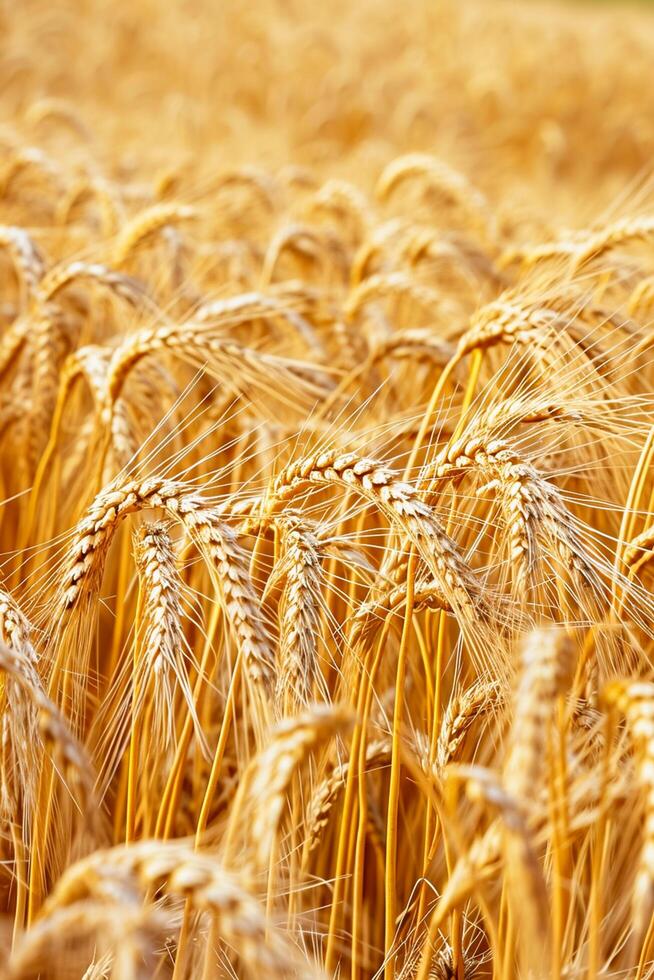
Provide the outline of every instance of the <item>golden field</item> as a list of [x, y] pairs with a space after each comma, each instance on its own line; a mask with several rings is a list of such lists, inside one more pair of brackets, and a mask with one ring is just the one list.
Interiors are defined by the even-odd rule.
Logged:
[[18, 0], [0, 7], [0, 978], [431, 980], [654, 978], [654, 392], [654, 16], [647, 7], [478, 0], [335, 1], [135, 0]]

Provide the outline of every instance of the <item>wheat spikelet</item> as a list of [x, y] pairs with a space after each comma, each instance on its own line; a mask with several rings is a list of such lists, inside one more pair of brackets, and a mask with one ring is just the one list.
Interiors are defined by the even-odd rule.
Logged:
[[645, 315], [651, 314], [652, 305], [654, 302], [654, 277], [648, 276], [641, 280], [633, 290], [629, 298], [627, 306], [629, 315], [633, 317], [641, 317]]
[[645, 812], [643, 828], [643, 841], [634, 885], [632, 917], [632, 943], [641, 945], [654, 910], [654, 684], [642, 682], [618, 682], [611, 683], [604, 693], [607, 703], [615, 705], [625, 716], [639, 757], [638, 772], [645, 796]]
[[45, 268], [44, 260], [36, 244], [26, 231], [18, 227], [6, 226], [0, 226], [0, 247], [8, 252], [14, 266], [21, 292], [21, 304], [24, 309], [30, 300], [37, 293]]
[[[161, 366], [142, 364], [137, 366], [130, 380], [129, 397], [121, 395], [112, 406], [110, 422], [111, 448], [118, 472], [126, 468], [141, 448], [140, 431], [134, 424], [134, 414], [147, 426], [154, 427], [163, 412], [160, 394], [169, 392], [173, 401], [178, 394]], [[60, 382], [57, 400], [52, 415], [59, 425], [63, 411], [75, 382], [81, 378], [87, 383], [99, 416], [106, 408], [106, 391], [113, 348], [96, 345], [87, 345], [76, 350], [66, 358], [60, 373]], [[106, 483], [112, 478], [109, 468], [105, 467]]]
[[87, 383], [96, 402], [101, 402], [106, 386], [107, 371], [112, 352], [110, 348], [97, 345], [88, 345], [78, 348], [69, 355], [62, 369], [61, 376], [60, 390], [64, 397], [78, 376], [83, 376]]
[[519, 684], [514, 696], [514, 714], [511, 733], [511, 739], [504, 765], [504, 784], [507, 791], [524, 806], [529, 806], [542, 773], [542, 761], [547, 724], [551, 716], [555, 699], [570, 678], [574, 666], [572, 641], [564, 630], [553, 628], [536, 629], [524, 640], [521, 651], [521, 670]]
[[91, 178], [85, 177], [73, 185], [62, 196], [57, 205], [55, 220], [60, 224], [65, 225], [69, 223], [75, 208], [81, 206], [86, 200], [95, 200], [100, 205], [101, 231], [107, 238], [115, 235], [122, 221], [123, 216], [120, 202], [116, 199], [114, 191], [106, 180], [96, 177]]
[[264, 869], [268, 864], [274, 840], [283, 811], [289, 786], [295, 772], [310, 752], [331, 736], [346, 731], [353, 721], [347, 709], [323, 704], [313, 706], [306, 712], [279, 724], [272, 734], [268, 746], [253, 759], [243, 776], [237, 797], [232, 808], [232, 837], [246, 817], [249, 821], [246, 833], [246, 858], [252, 862], [253, 868]]
[[[306, 401], [310, 394], [319, 392], [325, 388], [325, 375], [310, 366], [258, 352], [214, 334], [202, 324], [185, 323], [178, 325], [174, 324], [135, 333], [122, 345], [114, 350], [107, 380], [106, 413], [110, 415], [111, 407], [118, 398], [129, 373], [142, 358], [160, 352], [173, 352], [211, 370], [212, 375], [238, 393], [250, 398], [255, 390], [265, 394], [271, 391], [271, 378], [278, 377], [284, 379], [287, 389]], [[284, 398], [284, 392], [280, 390], [280, 398]]]
[[441, 311], [443, 304], [442, 297], [434, 290], [413, 280], [407, 275], [401, 272], [386, 274], [374, 274], [363, 280], [353, 291], [346, 302], [344, 311], [347, 320], [353, 321], [367, 304], [379, 298], [388, 296], [394, 299], [407, 298], [430, 313]]
[[216, 179], [213, 186], [216, 192], [241, 187], [253, 192], [255, 197], [266, 212], [274, 212], [277, 208], [277, 188], [274, 181], [269, 174], [262, 170], [253, 166], [242, 166], [237, 169], [227, 172]]
[[654, 555], [654, 527], [648, 527], [633, 539], [625, 549], [622, 556], [624, 564], [627, 569], [635, 568], [639, 570], [649, 563]]
[[184, 221], [190, 220], [196, 217], [196, 211], [192, 207], [171, 203], [160, 203], [148, 209], [135, 217], [120, 232], [113, 251], [113, 262], [119, 268], [125, 264], [138, 249], [164, 229]]
[[373, 364], [382, 359], [388, 357], [405, 360], [410, 360], [416, 363], [425, 362], [443, 367], [454, 357], [454, 349], [450, 343], [425, 329], [415, 329], [398, 332], [382, 342], [372, 351], [371, 360]]
[[449, 763], [457, 760], [462, 746], [470, 729], [477, 719], [493, 709], [498, 701], [498, 690], [495, 684], [479, 681], [463, 691], [451, 696], [444, 714], [436, 747], [435, 760], [436, 765], [442, 772]]
[[56, 404], [60, 369], [70, 345], [70, 332], [65, 315], [60, 313], [55, 306], [42, 305], [39, 310], [39, 315], [33, 328], [32, 347], [33, 370], [32, 385], [32, 400], [30, 416], [29, 458], [33, 470], [47, 442], [47, 435]]
[[219, 586], [223, 592], [227, 614], [244, 657], [248, 673], [253, 680], [267, 689], [273, 686], [275, 673], [274, 658], [266, 626], [260, 608], [260, 604], [250, 577], [248, 556], [241, 545], [237, 533], [228, 525], [224, 524], [215, 512], [198, 510], [189, 512], [184, 519], [190, 533], [206, 553], [217, 570]]
[[557, 240], [550, 240], [510, 247], [504, 250], [498, 260], [499, 268], [504, 269], [517, 262], [521, 264], [523, 270], [527, 271], [541, 262], [566, 259], [571, 260], [577, 254], [584, 236], [577, 232], [568, 231], [561, 234]]
[[488, 205], [483, 195], [460, 173], [450, 167], [441, 160], [426, 154], [412, 153], [398, 158], [390, 163], [379, 178], [376, 189], [376, 195], [382, 200], [387, 199], [395, 188], [407, 180], [417, 177], [423, 178], [430, 189], [450, 203], [459, 206], [475, 226], [490, 230]]
[[333, 212], [341, 220], [349, 221], [352, 228], [355, 242], [361, 241], [367, 233], [372, 223], [371, 207], [367, 199], [356, 186], [346, 181], [333, 178], [323, 184], [311, 199], [307, 208], [313, 211]]
[[13, 153], [0, 176], [0, 197], [7, 198], [11, 196], [12, 187], [18, 178], [26, 172], [32, 171], [37, 183], [54, 184], [58, 186], [61, 180], [61, 176], [57, 167], [51, 158], [38, 148], [34, 147], [22, 147]]
[[355, 453], [343, 454], [326, 452], [291, 463], [276, 477], [267, 504], [268, 509], [274, 511], [308, 484], [335, 484], [354, 489], [379, 506], [390, 518], [398, 523], [402, 530], [424, 550], [423, 557], [433, 571], [447, 600], [454, 603], [469, 614], [473, 614], [474, 600], [480, 596], [479, 587], [472, 573], [462, 560], [454, 543], [440, 526], [431, 509], [420, 500], [413, 487], [401, 481], [391, 469], [375, 460], [359, 456]]
[[125, 891], [122, 904], [118, 901], [107, 901], [105, 896], [97, 900], [86, 899], [56, 910], [36, 923], [22, 935], [19, 943], [14, 949], [2, 974], [4, 980], [25, 980], [29, 977], [42, 975], [41, 971], [64, 954], [66, 962], [81, 962], [70, 949], [72, 944], [98, 939], [101, 948], [110, 947], [117, 951], [114, 955], [110, 950], [98, 959], [94, 967], [89, 967], [83, 976], [96, 978], [111, 976], [144, 978], [154, 965], [153, 951], [171, 927], [170, 917], [152, 908], [142, 909]]
[[138, 640], [140, 649], [139, 677], [136, 682], [138, 691], [145, 697], [148, 686], [154, 688], [153, 705], [153, 734], [157, 747], [164, 750], [172, 744], [175, 734], [174, 701], [175, 687], [178, 683], [188, 700], [192, 698], [186, 674], [183, 653], [185, 644], [182, 628], [181, 581], [176, 565], [176, 556], [167, 525], [163, 521], [141, 525], [134, 535], [134, 546], [135, 559], [143, 600], [142, 618], [143, 626]]
[[500, 266], [507, 266], [519, 259], [526, 269], [543, 261], [568, 258], [572, 274], [578, 274], [582, 267], [613, 249], [639, 241], [648, 241], [654, 228], [652, 218], [647, 215], [631, 218], [619, 219], [594, 232], [570, 232], [556, 240], [535, 245], [507, 249], [500, 260]]
[[92, 137], [90, 132], [72, 105], [66, 100], [53, 97], [45, 97], [32, 102], [25, 113], [25, 121], [28, 125], [36, 127], [48, 120], [55, 120], [66, 125], [80, 137], [88, 141]]
[[[351, 764], [348, 760], [336, 765], [314, 791], [309, 804], [305, 820], [305, 847], [310, 854], [319, 846], [322, 834], [328, 823], [330, 814], [345, 786]], [[365, 764], [367, 769], [372, 769], [387, 765], [390, 761], [391, 753], [390, 740], [386, 737], [371, 740], [366, 746]]]
[[[349, 639], [352, 644], [360, 643], [364, 638], [370, 643], [371, 637], [381, 626], [388, 616], [402, 609], [407, 600], [407, 584], [402, 584], [390, 584], [375, 597], [360, 605], [353, 618]], [[419, 581], [415, 582], [413, 592], [413, 609], [417, 612], [424, 609], [441, 610], [452, 613], [452, 608], [444, 596], [443, 591], [438, 581], [431, 580], [426, 582]]]
[[475, 350], [484, 350], [499, 344], [511, 345], [515, 344], [536, 350], [540, 358], [551, 359], [553, 339], [559, 336], [565, 323], [559, 313], [547, 308], [534, 307], [506, 300], [497, 300], [484, 307], [473, 316], [468, 330], [460, 337], [454, 357], [458, 360]]
[[[36, 793], [38, 760], [36, 754], [36, 747], [40, 739], [38, 705], [30, 690], [15, 679], [10, 671], [6, 673], [2, 700], [4, 704], [3, 721], [2, 808], [8, 820], [16, 820], [18, 806], [23, 805], [29, 820]], [[18, 664], [22, 666], [27, 680], [36, 689], [41, 688], [37, 672], [38, 659], [31, 640], [31, 626], [12, 597], [5, 590], [0, 590], [0, 635], [3, 642], [15, 656]], [[29, 833], [29, 822], [26, 829]]]
[[161, 478], [152, 478], [141, 482], [131, 479], [111, 485], [98, 494], [85, 515], [78, 523], [67, 555], [61, 590], [63, 609], [71, 609], [89, 589], [96, 587], [102, 575], [104, 560], [117, 524], [125, 516], [146, 508], [161, 508], [171, 515], [185, 518], [195, 510], [207, 509], [207, 502], [197, 494], [188, 493], [186, 486], [178, 482]]
[[197, 309], [193, 316], [193, 323], [210, 325], [214, 327], [229, 327], [233, 328], [257, 319], [279, 321], [292, 327], [312, 351], [320, 353], [323, 348], [312, 326], [299, 310], [295, 309], [292, 296], [287, 302], [283, 297], [270, 296], [260, 292], [250, 292], [226, 299], [215, 300], [204, 304]]
[[[14, 644], [11, 648], [4, 645], [0, 646], [0, 669], [12, 683], [12, 690], [20, 695], [22, 711], [16, 704], [16, 715], [20, 712], [25, 716], [32, 716], [36, 710], [36, 732], [30, 720], [30, 730], [24, 734], [31, 740], [20, 748], [32, 751], [35, 734], [53, 755], [66, 780], [81, 797], [85, 807], [92, 803], [94, 779], [93, 770], [84, 749], [74, 737], [56, 705], [46, 695], [34, 665], [31, 644], [23, 642], [17, 643], [17, 630], [12, 628], [11, 637]], [[6, 612], [15, 623], [15, 613], [5, 604]], [[25, 787], [27, 794], [31, 792], [28, 782]]]
[[65, 613], [79, 605], [83, 597], [97, 589], [101, 580], [107, 553], [118, 523], [126, 516], [144, 509], [156, 508], [164, 510], [170, 518], [180, 522], [207, 558], [216, 575], [218, 584], [224, 595], [226, 611], [253, 679], [267, 686], [273, 682], [273, 659], [255, 592], [249, 577], [247, 559], [235, 533], [208, 504], [206, 500], [178, 482], [161, 478], [152, 478], [144, 481], [128, 480], [111, 485], [99, 493], [78, 525], [65, 559], [59, 602], [60, 609]]
[[309, 530], [294, 521], [283, 527], [284, 562], [286, 566], [286, 582], [280, 609], [280, 636], [276, 690], [277, 703], [281, 706], [283, 714], [293, 714], [299, 709], [307, 707], [320, 677], [317, 646], [319, 640], [320, 618], [319, 598], [321, 591], [321, 556], [319, 539]]
[[349, 279], [351, 288], [356, 288], [373, 273], [375, 268], [382, 264], [384, 256], [391, 250], [396, 243], [398, 238], [409, 233], [410, 225], [399, 218], [395, 218], [373, 227], [366, 238], [359, 246], [352, 260]]
[[287, 251], [304, 263], [313, 264], [320, 272], [327, 273], [331, 262], [337, 262], [345, 275], [347, 260], [339, 240], [325, 233], [320, 233], [317, 229], [307, 225], [291, 224], [281, 228], [272, 238], [267, 248], [262, 265], [261, 280], [264, 284], [272, 283], [276, 269], [282, 255]]
[[37, 661], [37, 656], [32, 645], [31, 638], [32, 629], [27, 619], [21, 611], [14, 599], [5, 590], [0, 590], [0, 629], [3, 641], [11, 648], [18, 652], [22, 651], [29, 662], [35, 665]]
[[81, 281], [89, 281], [103, 286], [132, 306], [136, 306], [142, 301], [144, 294], [144, 288], [138, 281], [99, 263], [87, 263], [79, 261], [50, 270], [41, 280], [39, 284], [39, 293], [42, 303], [48, 303], [57, 298], [60, 293], [73, 283]]
[[130, 846], [97, 852], [68, 869], [57, 883], [42, 912], [42, 921], [71, 905], [86, 901], [113, 883], [125, 882], [144, 891], [161, 889], [165, 895], [185, 897], [194, 909], [208, 913], [217, 924], [221, 938], [242, 957], [253, 977], [265, 972], [277, 976], [317, 977], [317, 972], [307, 963], [302, 963], [279, 931], [272, 928], [258, 901], [251, 893], [247, 879], [222, 865], [215, 856], [195, 851], [179, 842], [144, 841]]
[[[128, 400], [121, 397], [113, 405], [111, 417], [111, 448], [117, 471], [120, 471], [128, 467], [130, 462], [138, 453], [139, 443], [132, 422]], [[104, 473], [107, 473], [106, 467]]]
[[[510, 554], [514, 569], [514, 587], [518, 593], [523, 593], [531, 580], [538, 557], [537, 538], [540, 531], [544, 531], [552, 540], [566, 567], [577, 574], [581, 582], [599, 591], [600, 587], [594, 570], [557, 488], [547, 480], [506, 441], [493, 437], [492, 425], [485, 431], [477, 432], [474, 422], [470, 429], [439, 453], [424, 471], [423, 482], [453, 480], [471, 468], [491, 476], [491, 480], [478, 490], [479, 494], [492, 491], [498, 494], [505, 504], [510, 540]], [[525, 421], [542, 417], [537, 409], [534, 414], [522, 416]], [[543, 408], [544, 417], [552, 417], [549, 409]]]
[[500, 820], [495, 820], [483, 834], [475, 838], [465, 854], [457, 862], [452, 870], [442, 891], [429, 927], [435, 932], [450, 912], [468, 898], [472, 891], [494, 877], [502, 854], [502, 826]]
[[487, 254], [471, 240], [458, 235], [446, 235], [430, 228], [410, 226], [403, 238], [398, 255], [399, 259], [407, 262], [413, 267], [424, 261], [443, 264], [455, 271], [468, 283], [471, 274], [475, 280], [486, 281], [501, 287], [504, 283], [501, 274]]
[[591, 259], [596, 259], [611, 249], [638, 241], [648, 241], [654, 232], [654, 218], [648, 215], [631, 218], [620, 219], [591, 235], [579, 245], [578, 249], [574, 255], [574, 267], [576, 271], [583, 265]]
[[[564, 631], [551, 628], [532, 631], [525, 640], [521, 649], [521, 673], [514, 699], [514, 712], [509, 744], [503, 768], [503, 787], [508, 796], [516, 805], [519, 819], [527, 825], [533, 818], [534, 803], [542, 780], [547, 731], [557, 697], [571, 677], [573, 666], [573, 648], [571, 640]], [[529, 834], [524, 830], [515, 833], [510, 829], [504, 836], [504, 853], [514, 913], [521, 924], [521, 953], [526, 969], [547, 971], [547, 951], [550, 941], [548, 933], [548, 900], [543, 877], [535, 861]]]
[[0, 339], [0, 377], [4, 376], [20, 359], [20, 355], [29, 336], [30, 320], [28, 316], [21, 316], [15, 319]]

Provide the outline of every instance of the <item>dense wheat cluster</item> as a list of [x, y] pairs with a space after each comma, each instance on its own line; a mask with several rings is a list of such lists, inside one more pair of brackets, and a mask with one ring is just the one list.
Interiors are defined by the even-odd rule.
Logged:
[[654, 18], [644, 9], [513, 5], [496, 0], [334, 0], [330, 3], [218, 0], [16, 0], [0, 12], [0, 974], [1, 978], [426, 980], [654, 978], [654, 196], [650, 173], [654, 150]]

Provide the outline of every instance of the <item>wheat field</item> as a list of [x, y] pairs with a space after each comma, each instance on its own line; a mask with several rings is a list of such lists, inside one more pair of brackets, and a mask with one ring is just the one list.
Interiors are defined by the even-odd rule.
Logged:
[[235, 0], [14, 0], [0, 16], [0, 979], [411, 980], [654, 978], [654, 46], [654, 14], [645, 7], [494, 0], [260, 0], [252, 6]]

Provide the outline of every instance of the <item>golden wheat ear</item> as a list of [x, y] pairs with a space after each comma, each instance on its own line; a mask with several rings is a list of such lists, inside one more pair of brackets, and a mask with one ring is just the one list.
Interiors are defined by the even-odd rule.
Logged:
[[632, 901], [632, 917], [630, 942], [631, 948], [631, 962], [640, 961], [646, 948], [643, 944], [654, 913], [654, 685], [646, 682], [624, 682], [616, 681], [608, 685], [602, 694], [606, 704], [617, 709], [625, 715], [638, 760], [638, 775], [645, 799], [642, 842], [639, 862], [636, 872]]

